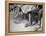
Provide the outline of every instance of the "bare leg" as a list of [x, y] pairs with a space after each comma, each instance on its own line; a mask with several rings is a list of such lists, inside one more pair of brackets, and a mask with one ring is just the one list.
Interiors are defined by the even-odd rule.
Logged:
[[29, 23], [31, 26], [31, 14], [29, 12]]

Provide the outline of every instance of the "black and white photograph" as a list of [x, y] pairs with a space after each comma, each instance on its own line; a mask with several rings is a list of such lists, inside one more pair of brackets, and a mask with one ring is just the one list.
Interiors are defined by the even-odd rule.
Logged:
[[9, 3], [9, 7], [10, 19], [10, 32], [26, 32], [31, 31], [31, 32], [33, 31], [37, 32], [38, 31], [42, 31], [42, 27], [41, 20], [43, 16], [43, 5], [33, 4], [19, 4]]

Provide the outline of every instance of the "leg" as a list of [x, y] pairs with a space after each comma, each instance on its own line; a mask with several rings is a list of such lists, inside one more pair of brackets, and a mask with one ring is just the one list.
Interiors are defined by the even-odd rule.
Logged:
[[27, 23], [25, 27], [27, 27], [31, 25], [32, 23], [31, 17], [32, 19], [30, 12], [28, 16], [29, 16], [29, 23]]

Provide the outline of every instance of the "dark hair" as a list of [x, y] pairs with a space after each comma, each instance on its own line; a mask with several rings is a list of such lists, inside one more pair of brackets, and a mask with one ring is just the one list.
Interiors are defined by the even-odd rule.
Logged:
[[38, 5], [38, 6], [41, 10], [43, 6], [42, 5]]

